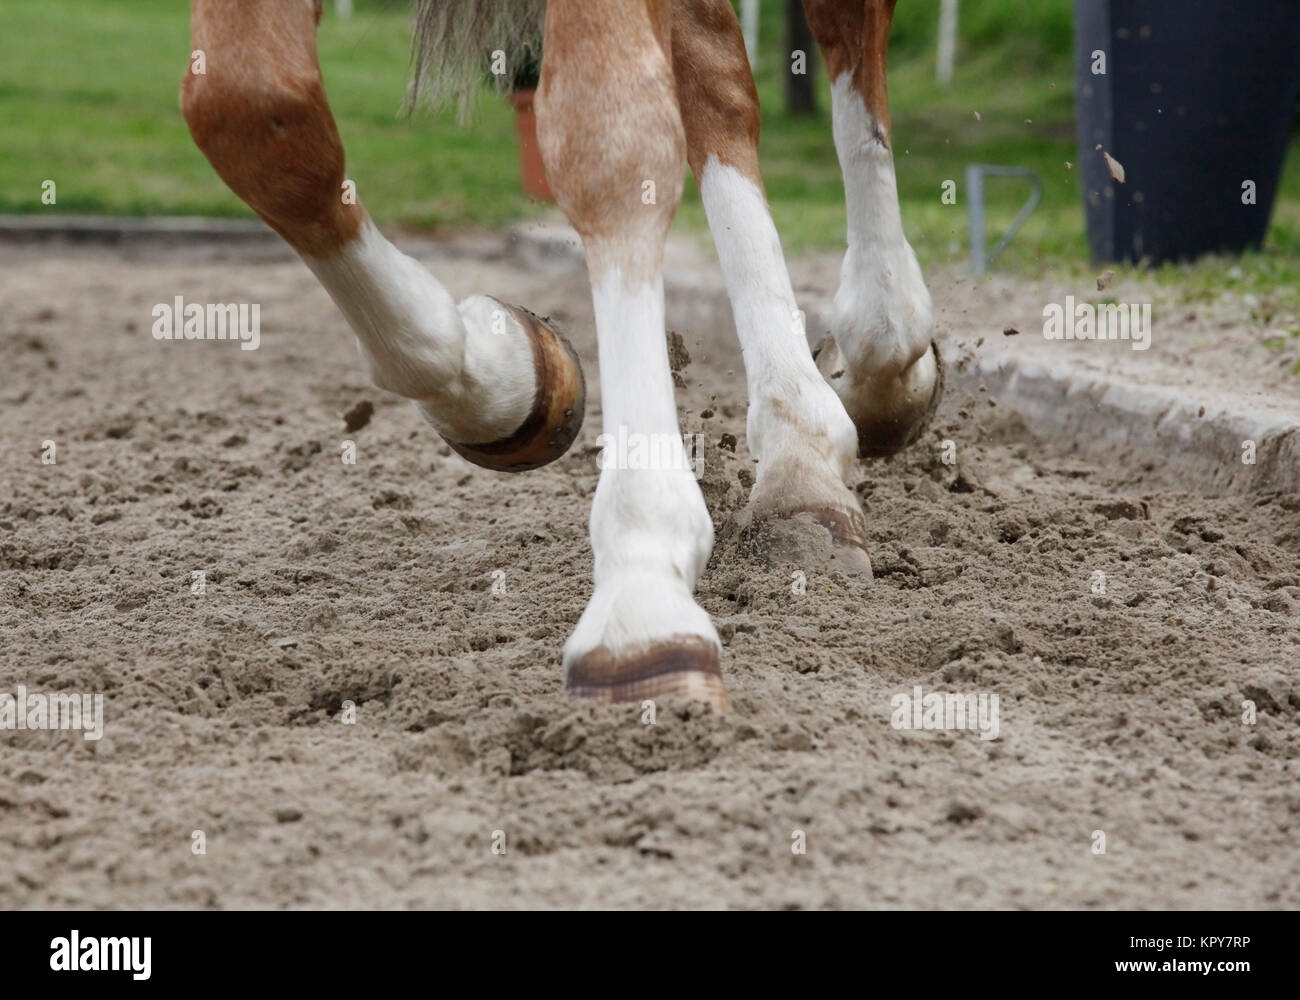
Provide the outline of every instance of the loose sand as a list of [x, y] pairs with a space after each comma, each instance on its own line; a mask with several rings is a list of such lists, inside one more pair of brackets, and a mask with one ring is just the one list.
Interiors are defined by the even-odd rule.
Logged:
[[[805, 566], [806, 593], [794, 593], [795, 569], [745, 557], [734, 524], [750, 474], [740, 357], [729, 329], [681, 330], [691, 360], [679, 398], [685, 431], [708, 436], [705, 488], [719, 537], [698, 594], [720, 629], [733, 712], [721, 719], [696, 706], [663, 704], [649, 727], [637, 706], [594, 708], [566, 701], [558, 654], [589, 593], [587, 513], [595, 483], [599, 401], [589, 300], [582, 274], [529, 272], [512, 260], [426, 247], [424, 254], [457, 295], [487, 290], [557, 318], [583, 355], [591, 391], [587, 423], [575, 448], [554, 466], [515, 478], [485, 472], [452, 455], [408, 405], [369, 386], [342, 318], [301, 264], [159, 253], [131, 259], [103, 251], [0, 250], [0, 690], [104, 692], [108, 724], [99, 743], [68, 733], [0, 732], [0, 907], [1300, 907], [1300, 495], [1207, 497], [1168, 486], [1177, 457], [1118, 455], [1103, 467], [1080, 458], [1070, 441], [1044, 440], [989, 398], [950, 398], [928, 439], [898, 459], [861, 466], [857, 488], [868, 513], [875, 586]], [[262, 347], [153, 341], [149, 309], [180, 294], [193, 301], [261, 302]], [[1001, 735], [892, 729], [891, 695], [927, 691], [997, 693]], [[343, 414], [365, 400], [376, 407], [366, 427], [346, 432]], [[44, 440], [56, 442], [56, 465], [41, 464]], [[941, 440], [955, 442], [957, 462], [941, 462]], [[356, 442], [356, 465], [340, 461], [345, 439]], [[739, 439], [735, 453], [714, 446], [726, 433]]]

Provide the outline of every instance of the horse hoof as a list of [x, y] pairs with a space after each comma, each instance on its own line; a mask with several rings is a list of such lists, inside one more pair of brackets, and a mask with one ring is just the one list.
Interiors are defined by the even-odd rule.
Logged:
[[860, 509], [851, 509], [835, 504], [814, 504], [756, 515], [751, 510], [740, 518], [742, 543], [748, 555], [769, 566], [819, 567], [829, 570], [839, 570], [870, 583], [874, 577], [867, 548], [865, 518]]
[[605, 703], [639, 702], [673, 697], [694, 699], [709, 704], [720, 714], [730, 707], [719, 669], [719, 649], [714, 643], [697, 636], [683, 635], [657, 641], [633, 653], [616, 654], [603, 644], [572, 661], [567, 670], [566, 687], [571, 697]]
[[854, 379], [853, 373], [845, 371], [839, 347], [829, 333], [822, 340], [814, 353], [819, 369], [838, 393], [858, 431], [858, 455], [863, 458], [887, 457], [914, 443], [928, 428], [942, 399], [945, 382], [945, 367], [936, 342], [931, 341], [931, 349], [900, 374], [873, 378]]
[[453, 450], [473, 464], [496, 471], [521, 472], [539, 468], [561, 457], [575, 440], [582, 426], [585, 408], [585, 380], [578, 356], [568, 341], [545, 320], [521, 307], [501, 303], [524, 328], [532, 346], [537, 389], [530, 414], [516, 432], [503, 440], [482, 444], [463, 444], [443, 438]]
[[872, 581], [873, 573], [867, 547], [865, 518], [861, 510], [847, 510], [836, 507], [822, 507], [806, 511], [830, 534], [832, 546], [831, 566], [862, 577], [868, 582]]

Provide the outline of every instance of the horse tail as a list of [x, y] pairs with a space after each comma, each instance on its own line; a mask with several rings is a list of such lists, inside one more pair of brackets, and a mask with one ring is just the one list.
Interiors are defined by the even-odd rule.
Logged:
[[410, 64], [410, 76], [405, 106], [407, 112], [420, 105], [436, 107], [455, 103], [462, 120], [469, 115], [484, 78], [490, 75], [503, 90], [521, 65], [540, 58], [546, 0], [419, 0], [415, 19]]

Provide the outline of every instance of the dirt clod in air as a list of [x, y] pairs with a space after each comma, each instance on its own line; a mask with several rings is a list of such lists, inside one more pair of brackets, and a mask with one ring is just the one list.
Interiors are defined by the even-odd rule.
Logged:
[[681, 334], [673, 330], [666, 330], [668, 347], [670, 370], [676, 373], [683, 372], [692, 360]]
[[678, 388], [686, 389], [686, 382], [682, 374], [691, 362], [691, 357], [686, 347], [681, 334], [669, 328], [666, 332], [670, 369], [674, 385]]
[[375, 409], [373, 403], [368, 400], [361, 400], [345, 412], [343, 416], [346, 431], [353, 432], [362, 428], [369, 424]]

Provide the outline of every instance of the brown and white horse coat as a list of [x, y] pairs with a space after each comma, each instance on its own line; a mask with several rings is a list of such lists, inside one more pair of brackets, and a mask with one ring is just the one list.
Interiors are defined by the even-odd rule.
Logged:
[[[545, 4], [544, 59], [536, 103], [542, 158], [559, 205], [582, 238], [594, 299], [604, 431], [681, 442], [665, 339], [662, 260], [666, 234], [679, 203], [687, 164], [695, 176], [716, 243], [745, 361], [749, 394], [748, 443], [759, 464], [747, 515], [754, 527], [806, 514], [829, 533], [838, 565], [870, 576], [863, 511], [846, 481], [858, 456], [890, 454], [918, 437], [941, 396], [942, 370], [931, 340], [931, 301], [900, 219], [890, 138], [884, 57], [895, 0], [803, 0], [831, 77], [834, 139], [847, 191], [848, 241], [829, 336], [810, 353], [758, 169], [759, 110], [740, 29], [729, 0], [549, 0]], [[555, 459], [572, 443], [582, 419], [584, 384], [577, 358], [557, 332], [525, 310], [479, 294], [457, 304], [435, 277], [383, 237], [360, 205], [343, 198], [344, 152], [326, 98], [314, 43], [319, 0], [193, 0], [192, 45], [206, 55], [206, 74], [184, 76], [181, 106], [196, 142], [224, 181], [296, 249], [348, 319], [375, 385], [414, 400], [434, 428], [464, 457], [488, 468], [523, 471]], [[620, 702], [684, 694], [726, 708], [717, 632], [692, 593], [711, 552], [714, 528], [685, 456], [649, 470], [604, 463], [590, 514], [595, 590], [564, 650], [568, 689], [576, 696]], [[473, 70], [487, 61], [501, 31], [520, 37], [541, 0], [423, 0], [417, 22], [416, 81], [455, 82], [457, 61]]]

